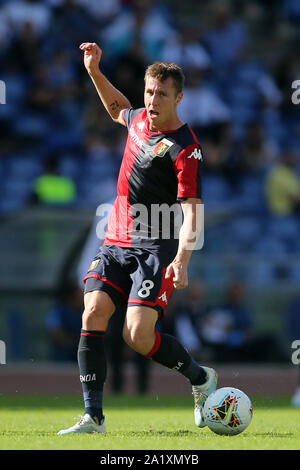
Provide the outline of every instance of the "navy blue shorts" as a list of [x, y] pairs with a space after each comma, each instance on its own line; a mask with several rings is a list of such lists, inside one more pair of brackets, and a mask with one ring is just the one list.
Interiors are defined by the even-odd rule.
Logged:
[[85, 293], [97, 290], [104, 291], [110, 296], [116, 307], [126, 304], [129, 306], [138, 305], [148, 306], [157, 310], [160, 318], [163, 316], [164, 310], [170, 298], [173, 291], [173, 284], [172, 279], [165, 279], [166, 267], [172, 262], [175, 256], [174, 250], [170, 251], [163, 250], [158, 248], [143, 249], [137, 248], [125, 248], [113, 245], [105, 245], [100, 248], [99, 252], [94, 258], [84, 279], [85, 285]]

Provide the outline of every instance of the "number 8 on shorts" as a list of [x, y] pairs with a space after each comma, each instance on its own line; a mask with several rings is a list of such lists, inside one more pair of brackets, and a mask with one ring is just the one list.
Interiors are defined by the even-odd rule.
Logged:
[[141, 288], [138, 292], [139, 297], [144, 298], [148, 297], [150, 295], [150, 291], [154, 286], [154, 282], [151, 280], [144, 280], [141, 286]]

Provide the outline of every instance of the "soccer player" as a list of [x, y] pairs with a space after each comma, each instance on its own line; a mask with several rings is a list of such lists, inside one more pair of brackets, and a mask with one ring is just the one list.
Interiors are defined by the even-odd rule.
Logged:
[[[182, 374], [190, 381], [195, 404], [194, 409], [195, 424], [200, 427], [206, 426], [201, 415], [201, 410], [208, 395], [216, 389], [217, 373], [212, 368], [200, 366], [175, 337], [155, 330], [157, 319], [162, 318], [173, 288], [182, 289], [188, 286], [187, 269], [192, 252], [202, 227], [199, 218], [197, 209], [201, 203], [201, 166], [202, 154], [193, 131], [177, 116], [177, 106], [183, 96], [184, 77], [181, 69], [175, 64], [158, 62], [147, 67], [145, 75], [144, 108], [133, 110], [127, 98], [108, 81], [99, 68], [102, 51], [96, 43], [82, 43], [79, 48], [84, 52], [84, 64], [103, 104], [114, 122], [128, 127], [128, 135], [117, 183], [117, 196], [110, 214], [104, 242], [92, 263], [85, 278], [84, 312], [82, 318], [82, 326], [78, 349], [78, 361], [85, 408], [84, 416], [72, 427], [62, 430], [57, 434], [106, 432], [105, 419], [102, 406], [103, 388], [106, 377], [106, 362], [104, 344], [104, 336], [110, 318], [119, 304], [125, 302], [127, 307], [123, 330], [123, 338], [132, 349], [150, 359]], [[171, 209], [180, 202], [184, 219], [177, 238], [174, 233], [174, 217], [160, 217], [154, 209], [163, 206]], [[165, 237], [164, 220], [168, 219], [169, 236]]]

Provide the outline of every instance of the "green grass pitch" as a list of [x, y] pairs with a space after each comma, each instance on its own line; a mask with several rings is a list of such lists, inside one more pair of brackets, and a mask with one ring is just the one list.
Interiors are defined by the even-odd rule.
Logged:
[[57, 436], [57, 431], [75, 424], [75, 419], [82, 411], [81, 396], [16, 396], [0, 395], [0, 450], [178, 450], [300, 450], [300, 410], [291, 408], [289, 397], [258, 398], [252, 397], [254, 412], [251, 424], [242, 434], [232, 437], [215, 435], [208, 428], [200, 429], [196, 428], [193, 421], [193, 402], [190, 396], [118, 396], [114, 395], [106, 396], [104, 401], [107, 429], [107, 435], [77, 435]]

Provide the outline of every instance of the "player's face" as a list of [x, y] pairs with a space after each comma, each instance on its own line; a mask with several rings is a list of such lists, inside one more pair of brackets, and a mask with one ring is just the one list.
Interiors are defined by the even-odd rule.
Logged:
[[147, 111], [147, 115], [150, 123], [150, 129], [155, 131], [172, 130], [175, 122], [178, 120], [176, 108], [182, 97], [182, 93], [177, 93], [174, 87], [173, 79], [170, 77], [162, 82], [156, 78], [148, 76], [150, 77], [146, 77], [144, 97], [145, 106]]

